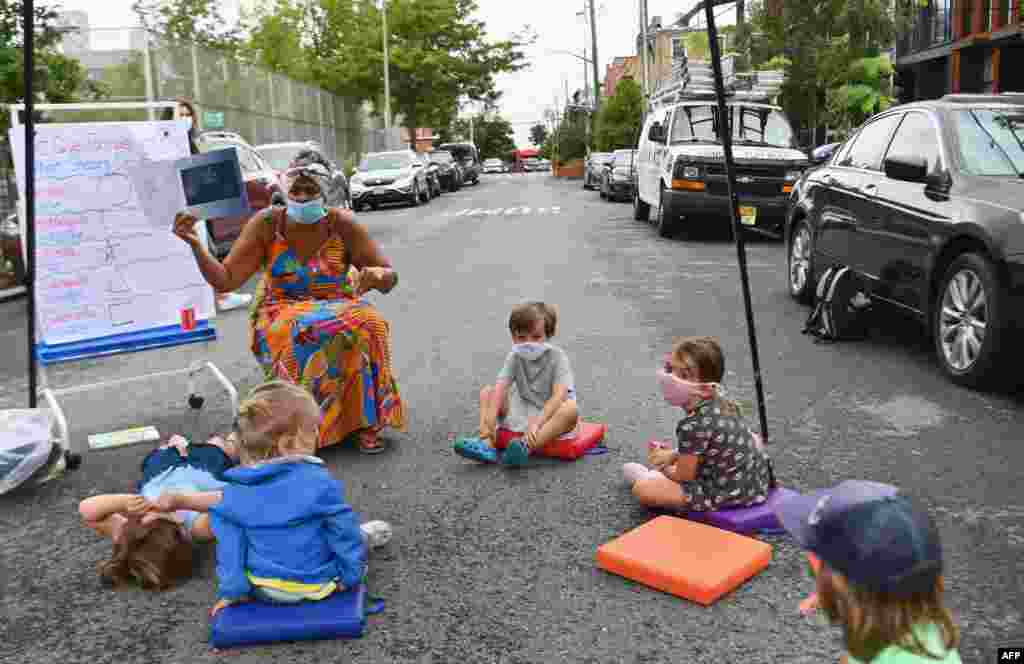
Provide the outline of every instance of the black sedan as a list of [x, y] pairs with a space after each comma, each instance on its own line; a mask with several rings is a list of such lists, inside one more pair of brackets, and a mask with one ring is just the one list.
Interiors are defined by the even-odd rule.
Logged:
[[822, 167], [807, 171], [792, 192], [786, 226], [789, 290], [793, 297], [808, 302], [813, 295], [816, 277], [831, 265], [846, 265], [862, 278], [869, 297], [912, 313], [926, 324], [942, 369], [956, 382], [977, 387], [1000, 377], [1015, 356], [1022, 326], [1024, 275], [1024, 94], [996, 95], [948, 95], [942, 99], [899, 106], [872, 118]]

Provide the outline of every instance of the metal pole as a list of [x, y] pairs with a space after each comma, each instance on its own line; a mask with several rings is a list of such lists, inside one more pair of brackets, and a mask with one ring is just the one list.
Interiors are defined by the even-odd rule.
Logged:
[[387, 0], [381, 0], [382, 16], [383, 49], [384, 63], [384, 73], [385, 97], [384, 101], [385, 107], [385, 129], [390, 129], [391, 123], [390, 98], [389, 56], [388, 45], [389, 37], [388, 33], [386, 11]]
[[27, 268], [26, 272], [28, 303], [28, 329], [27, 333], [28, 345], [28, 374], [29, 408], [37, 408], [37, 379], [35, 346], [36, 340], [35, 245], [35, 165], [34, 94], [34, 0], [25, 0], [23, 6], [24, 61], [25, 95], [25, 197], [26, 201], [25, 214], [27, 254]]
[[[145, 81], [147, 102], [153, 102], [155, 98], [155, 90], [153, 76], [152, 58], [150, 44], [150, 35], [148, 29], [144, 28], [144, 55]], [[147, 108], [149, 121], [155, 120], [155, 112], [153, 108]]]
[[597, 38], [596, 27], [596, 0], [590, 0], [589, 4], [590, 12], [591, 36], [591, 53], [593, 69], [594, 97], [594, 118], [600, 110], [600, 96], [599, 83], [598, 60]]
[[728, 119], [721, 60], [721, 55], [712, 2], [705, 2], [705, 9], [716, 91], [720, 131], [725, 163], [733, 233], [736, 245], [749, 337], [762, 436], [765, 443], [769, 441], [755, 326], [751, 301], [745, 248], [736, 192], [735, 169], [732, 148], [732, 129]]
[[642, 79], [641, 84], [641, 89], [645, 100], [644, 107], [644, 116], [646, 116], [646, 99], [648, 91], [647, 38], [646, 0], [639, 0], [640, 26], [641, 39], [640, 52], [641, 74]]

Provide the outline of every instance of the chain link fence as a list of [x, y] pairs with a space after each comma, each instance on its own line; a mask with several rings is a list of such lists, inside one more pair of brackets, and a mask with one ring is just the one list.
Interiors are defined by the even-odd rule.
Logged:
[[[328, 157], [342, 165], [354, 163], [365, 153], [402, 148], [400, 129], [381, 129], [362, 104], [196, 45], [172, 43], [140, 28], [106, 29], [81, 29], [63, 43], [64, 54], [82, 62], [89, 78], [103, 84], [111, 101], [169, 100], [178, 97], [189, 97], [198, 109], [201, 130], [236, 132], [252, 145], [298, 141], [317, 141]], [[135, 121], [148, 119], [146, 111], [123, 110], [60, 113], [46, 112], [43, 122]], [[13, 171], [0, 173], [0, 215], [15, 210], [17, 193], [13, 185]], [[9, 163], [9, 155], [5, 155], [3, 171]], [[3, 149], [8, 149], [5, 135]]]

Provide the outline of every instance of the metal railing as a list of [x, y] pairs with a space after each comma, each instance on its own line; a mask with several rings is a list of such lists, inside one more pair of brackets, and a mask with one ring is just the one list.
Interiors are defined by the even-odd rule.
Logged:
[[1024, 18], [1021, 11], [1022, 0], [931, 0], [929, 6], [920, 10], [911, 28], [897, 40], [897, 56], [904, 56], [962, 39], [975, 34], [998, 33], [1002, 30], [1024, 26]]

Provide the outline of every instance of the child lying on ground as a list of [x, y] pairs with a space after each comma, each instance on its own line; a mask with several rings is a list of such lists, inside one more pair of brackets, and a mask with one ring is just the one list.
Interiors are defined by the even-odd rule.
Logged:
[[724, 373], [724, 359], [719, 343], [711, 337], [691, 337], [677, 341], [665, 367], [658, 375], [664, 398], [669, 404], [683, 409], [687, 415], [677, 424], [678, 450], [655, 447], [648, 452], [651, 469], [637, 463], [626, 463], [622, 469], [636, 499], [648, 507], [674, 510], [705, 511], [764, 503], [775, 484], [771, 464], [757, 436], [746, 424], [737, 404], [722, 397], [720, 386]]
[[188, 509], [208, 512], [217, 543], [218, 600], [211, 614], [235, 602], [251, 598], [284, 603], [324, 599], [332, 593], [359, 585], [366, 572], [368, 546], [382, 545], [391, 537], [390, 525], [379, 521], [360, 526], [357, 515], [345, 501], [343, 484], [332, 477], [316, 454], [321, 410], [306, 389], [283, 381], [271, 381], [255, 388], [240, 408], [236, 432], [244, 465], [224, 473], [229, 484], [221, 490], [207, 493], [163, 496], [157, 502], [158, 509], [165, 511]]
[[139, 484], [139, 494], [107, 494], [90, 497], [80, 503], [79, 510], [85, 524], [113, 541], [113, 556], [98, 567], [103, 580], [117, 586], [133, 581], [150, 590], [164, 590], [189, 577], [193, 569], [193, 541], [210, 541], [213, 537], [207, 516], [188, 510], [179, 510], [169, 514], [152, 513], [153, 501], [168, 493], [194, 493], [219, 489], [226, 485], [222, 480], [223, 473], [236, 464], [238, 453], [232, 438], [213, 437], [207, 444], [191, 445], [182, 436], [176, 436], [148, 454], [142, 464], [142, 478]]
[[776, 509], [782, 524], [802, 548], [810, 553], [817, 568], [817, 606], [833, 624], [843, 627], [846, 650], [840, 664], [961, 664], [958, 652], [959, 631], [941, 598], [944, 592], [942, 547], [936, 524], [923, 509], [891, 485], [850, 479], [829, 490], [789, 498]]
[[508, 444], [503, 459], [507, 465], [520, 466], [526, 464], [529, 454], [559, 438], [573, 435], [577, 432], [578, 414], [573, 374], [565, 351], [549, 342], [557, 327], [557, 314], [553, 306], [540, 302], [533, 302], [514, 307], [509, 319], [509, 328], [514, 346], [508, 354], [495, 385], [484, 387], [480, 394], [480, 414], [479, 437], [459, 439], [455, 446], [455, 452], [463, 457], [486, 463], [495, 463], [498, 458], [495, 445], [498, 428], [523, 434]]

